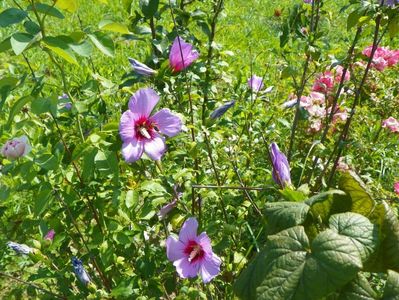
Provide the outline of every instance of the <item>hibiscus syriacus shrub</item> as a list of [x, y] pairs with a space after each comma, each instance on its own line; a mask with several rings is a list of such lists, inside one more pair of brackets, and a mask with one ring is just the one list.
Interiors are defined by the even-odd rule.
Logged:
[[397, 162], [399, 122], [398, 107], [398, 1], [277, 1], [197, 0], [160, 1], [156, 0], [124, 1], [5, 0], [0, 8], [0, 299], [242, 299], [392, 299], [399, 294], [399, 224], [395, 200], [399, 192]]

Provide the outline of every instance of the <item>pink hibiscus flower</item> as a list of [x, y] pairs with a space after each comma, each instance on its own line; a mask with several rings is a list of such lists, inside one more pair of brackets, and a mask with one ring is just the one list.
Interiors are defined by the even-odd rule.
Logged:
[[181, 278], [191, 278], [196, 277], [199, 272], [204, 283], [208, 283], [216, 276], [220, 273], [221, 259], [213, 253], [210, 239], [204, 231], [197, 237], [198, 221], [194, 218], [189, 218], [184, 223], [181, 229], [178, 239], [170, 235], [166, 241], [167, 255], [168, 259], [173, 262], [173, 264], [176, 268], [176, 270]]
[[392, 132], [399, 132], [399, 121], [392, 117], [389, 117], [389, 118], [385, 120], [382, 122], [382, 126], [383, 128], [387, 128]]
[[172, 45], [170, 52], [169, 59], [169, 63], [171, 68], [173, 72], [177, 72], [181, 71], [185, 69], [193, 63], [199, 57], [199, 53], [195, 50], [193, 50], [193, 46], [191, 44], [187, 43], [182, 39], [180, 37], [176, 37]]
[[399, 182], [395, 182], [397, 183], [394, 183], [394, 190], [397, 195], [399, 195]]
[[150, 115], [160, 98], [152, 88], [139, 89], [131, 98], [128, 105], [129, 109], [123, 113], [121, 117], [119, 130], [121, 138], [123, 142], [122, 149], [122, 154], [125, 160], [130, 163], [140, 159], [144, 151], [152, 160], [159, 160], [166, 150], [165, 139], [161, 134], [171, 137], [175, 136], [181, 131], [182, 123], [180, 118], [168, 109], [163, 109], [151, 116]]

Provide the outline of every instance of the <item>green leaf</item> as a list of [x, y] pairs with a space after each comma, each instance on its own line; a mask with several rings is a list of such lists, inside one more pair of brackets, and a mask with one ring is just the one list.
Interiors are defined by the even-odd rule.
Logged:
[[77, 10], [78, 6], [78, 4], [77, 0], [56, 0], [56, 6], [60, 8], [68, 11], [69, 12], [73, 13]]
[[56, 157], [53, 154], [49, 153], [44, 153], [35, 157], [35, 163], [42, 168], [49, 171], [50, 170], [54, 170], [58, 168], [58, 161]]
[[266, 275], [266, 260], [267, 250], [261, 250], [245, 269], [241, 273], [235, 282], [233, 288], [236, 295], [241, 299], [256, 299], [256, 288], [260, 285], [261, 281]]
[[362, 266], [361, 260], [358, 251], [348, 238], [328, 229], [319, 234], [313, 241], [310, 250], [308, 244], [309, 242], [303, 227], [298, 226], [283, 231], [274, 236], [270, 236], [266, 248], [269, 252], [267, 259], [267, 275], [257, 289], [258, 299], [319, 299], [340, 288], [354, 278]]
[[351, 200], [349, 196], [345, 192], [338, 190], [331, 190], [326, 192], [318, 194], [308, 199], [305, 203], [311, 206], [311, 212], [314, 219], [320, 219], [324, 224], [328, 224], [328, 221], [331, 215], [342, 212], [349, 211], [351, 207]]
[[13, 8], [8, 8], [0, 13], [0, 27], [6, 27], [10, 25], [18, 23], [22, 21], [28, 16], [27, 12], [24, 11], [19, 9]]
[[32, 21], [28, 20], [29, 21], [24, 22], [24, 27], [27, 32], [33, 35], [34, 35], [38, 34], [41, 30], [39, 25], [36, 23]]
[[35, 10], [38, 12], [43, 14], [55, 17], [60, 19], [64, 19], [64, 16], [59, 10], [52, 6], [42, 3], [35, 3], [35, 9], [34, 9], [32, 5], [29, 5], [27, 9], [28, 10], [32, 11]]
[[45, 47], [49, 49], [67, 61], [74, 64], [78, 65], [78, 63], [74, 54], [67, 43], [61, 38], [63, 37], [46, 37], [42, 39], [45, 44]]
[[5, 39], [1, 42], [0, 43], [0, 53], [3, 52], [7, 51], [7, 50], [11, 49], [11, 45], [10, 41], [11, 37], [9, 37]]
[[94, 175], [95, 165], [95, 158], [97, 154], [98, 150], [97, 148], [91, 148], [88, 152], [84, 154], [83, 158], [82, 167], [82, 173], [81, 175], [83, 179], [83, 181], [87, 182], [91, 180], [91, 179]]
[[52, 191], [51, 185], [47, 183], [48, 184], [45, 184], [40, 188], [39, 193], [35, 195], [35, 197], [34, 210], [33, 210], [35, 215], [38, 216], [46, 209], [51, 199]]
[[382, 243], [381, 248], [381, 253], [385, 267], [392, 270], [399, 271], [399, 223], [397, 215], [393, 211], [386, 202], [382, 201], [385, 208], [385, 217], [382, 228], [383, 233], [385, 237]]
[[163, 194], [167, 193], [165, 189], [162, 185], [155, 181], [145, 181], [141, 184], [140, 188], [141, 190], [150, 192], [152, 194]]
[[112, 39], [108, 36], [100, 32], [95, 32], [92, 34], [88, 34], [88, 36], [96, 47], [103, 53], [108, 56], [113, 57], [114, 55], [114, 44]]
[[34, 40], [34, 36], [30, 34], [26, 33], [17, 32], [12, 35], [10, 40], [11, 46], [15, 54], [18, 55], [22, 53]]
[[114, 32], [125, 34], [129, 34], [130, 32], [127, 26], [124, 24], [112, 21], [113, 20], [106, 19], [104, 20], [102, 20], [99, 24], [99, 28], [100, 30], [104, 30]]
[[357, 25], [359, 20], [362, 15], [358, 10], [356, 10], [352, 12], [348, 15], [347, 22], [347, 29], [348, 31], [352, 28]]
[[339, 182], [339, 187], [348, 194], [349, 194], [352, 200], [352, 204], [351, 211], [361, 214], [367, 217], [374, 209], [376, 204], [367, 190], [364, 183], [362, 181], [354, 172], [350, 171], [351, 172], [346, 172], [342, 173]]
[[20, 98], [20, 99], [15, 102], [10, 111], [8, 121], [6, 125], [6, 128], [10, 128], [12, 122], [16, 114], [20, 112], [24, 105], [25, 105], [31, 101], [33, 97], [29, 95], [30, 96], [25, 96]]
[[104, 175], [105, 176], [113, 175], [116, 181], [119, 173], [118, 161], [115, 152], [105, 151], [106, 152], [100, 151], [99, 150], [97, 154], [95, 157], [95, 164], [100, 173]]
[[143, 14], [146, 18], [152, 18], [157, 11], [158, 9], [159, 4], [159, 0], [140, 0], [140, 8]]
[[91, 44], [88, 40], [86, 40], [80, 43], [72, 43], [68, 44], [71, 49], [76, 53], [81, 56], [86, 57], [90, 57], [92, 53], [93, 49], [93, 48]]
[[126, 194], [125, 203], [127, 208], [132, 208], [130, 207], [136, 206], [139, 200], [139, 193], [135, 190], [128, 190]]
[[392, 40], [398, 34], [399, 30], [399, 16], [397, 15], [390, 20], [389, 19], [388, 29], [389, 35]]
[[276, 202], [272, 203], [265, 203], [265, 214], [268, 226], [268, 233], [272, 234], [287, 228], [303, 224], [307, 216], [310, 207], [306, 203], [286, 202]]
[[378, 229], [376, 225], [372, 224], [367, 218], [359, 214], [348, 212], [340, 214], [333, 215], [330, 219], [330, 228], [334, 230], [339, 234], [349, 237], [353, 244], [358, 250], [362, 259], [362, 262], [366, 262], [373, 253], [375, 252], [379, 245]]
[[55, 117], [57, 113], [57, 109], [58, 99], [54, 98], [37, 98], [32, 100], [31, 105], [31, 110], [34, 114], [38, 115], [49, 112], [52, 113]]
[[307, 195], [306, 195], [300, 191], [294, 190], [291, 188], [288, 187], [280, 191], [281, 195], [288, 201], [298, 202], [303, 201], [307, 198]]
[[0, 112], [6, 99], [13, 89], [16, 87], [19, 80], [17, 78], [13, 77], [5, 77], [1, 79], [0, 80]]
[[366, 278], [361, 274], [363, 273], [359, 273], [354, 280], [353, 280], [344, 287], [341, 291], [339, 295], [338, 300], [374, 300], [378, 298], [378, 297], [377, 293], [373, 290]]
[[399, 275], [398, 273], [391, 270], [388, 270], [388, 276], [384, 290], [384, 294], [383, 295], [382, 300], [398, 300], [399, 298]]

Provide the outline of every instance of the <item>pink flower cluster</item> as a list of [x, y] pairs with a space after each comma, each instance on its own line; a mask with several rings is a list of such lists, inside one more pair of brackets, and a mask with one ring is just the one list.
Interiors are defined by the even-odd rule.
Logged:
[[[344, 67], [339, 65], [331, 70], [327, 70], [317, 76], [312, 87], [312, 91], [309, 96], [302, 96], [301, 98], [300, 105], [308, 112], [310, 124], [309, 131], [312, 132], [317, 132], [321, 130], [323, 125], [323, 119], [327, 118], [330, 115], [332, 108], [329, 104], [333, 98], [335, 89], [342, 79], [342, 75], [344, 77], [344, 81], [350, 80], [350, 72], [347, 70], [344, 76]], [[332, 121], [335, 123], [341, 121], [345, 121], [347, 118], [347, 112], [346, 108], [341, 108], [340, 106], [336, 106]]]
[[[378, 47], [375, 52], [373, 58], [372, 63], [372, 67], [378, 70], [379, 71], [383, 71], [385, 68], [394, 66], [395, 65], [399, 62], [399, 50], [390, 50], [389, 48], [383, 47]], [[363, 50], [362, 54], [370, 58], [372, 50], [373, 46], [369, 46]]]
[[394, 132], [399, 132], [399, 121], [392, 117], [389, 117], [389, 118], [383, 121], [382, 123], [382, 127], [384, 128], [388, 128], [391, 132], [396, 133]]
[[[329, 70], [328, 70], [321, 74], [317, 76], [312, 88], [313, 91], [318, 92], [325, 94], [329, 94], [333, 91], [336, 84], [339, 84], [342, 79], [343, 73], [344, 68], [342, 66], [338, 65], [333, 71]], [[348, 69], [345, 74], [344, 82], [345, 81], [349, 81], [350, 79], [350, 73]]]

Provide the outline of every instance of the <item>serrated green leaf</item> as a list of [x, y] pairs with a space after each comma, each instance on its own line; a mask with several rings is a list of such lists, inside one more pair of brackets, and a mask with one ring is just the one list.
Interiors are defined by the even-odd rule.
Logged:
[[384, 294], [383, 295], [382, 300], [398, 300], [399, 298], [399, 273], [396, 272], [391, 270], [388, 270], [388, 276], [384, 290]]
[[376, 204], [367, 190], [364, 183], [362, 181], [354, 172], [350, 171], [351, 172], [346, 172], [342, 173], [339, 182], [339, 188], [349, 194], [352, 200], [352, 204], [351, 211], [357, 213], [361, 214], [367, 217], [374, 209]]
[[378, 229], [376, 225], [372, 224], [367, 218], [359, 214], [349, 212], [333, 215], [330, 219], [330, 228], [334, 230], [341, 235], [347, 236], [358, 250], [362, 259], [362, 262], [366, 262], [373, 253], [375, 252], [379, 245]]
[[306, 203], [286, 202], [276, 202], [272, 203], [265, 203], [265, 215], [267, 222], [267, 230], [269, 234], [272, 234], [287, 228], [303, 224], [305, 220], [310, 207]]
[[[328, 229], [322, 232], [315, 238], [310, 246], [303, 226], [295, 226], [268, 237], [268, 241], [264, 250], [266, 254], [264, 258], [266, 262], [261, 273], [262, 277], [255, 280], [260, 283], [256, 290], [256, 298], [251, 297], [255, 294], [253, 289], [256, 285], [250, 284], [246, 278], [240, 278], [241, 282], [247, 282], [246, 286], [240, 285], [239, 293], [242, 299], [310, 299], [319, 299], [342, 287], [354, 278], [362, 266], [361, 258], [357, 249], [348, 237], [339, 234], [332, 230]], [[249, 276], [249, 272], [244, 271], [242, 275]]]
[[308, 199], [305, 203], [311, 206], [311, 210], [313, 218], [321, 220], [324, 224], [328, 224], [328, 221], [331, 215], [351, 210], [351, 199], [345, 192], [338, 190], [333, 190], [318, 194]]
[[266, 260], [267, 250], [261, 250], [245, 269], [241, 273], [235, 282], [233, 288], [236, 295], [241, 299], [256, 299], [256, 289], [261, 282], [262, 278], [264, 278], [266, 274]]
[[381, 248], [381, 254], [383, 259], [384, 265], [387, 269], [391, 269], [399, 272], [399, 223], [397, 215], [393, 211], [386, 202], [382, 202], [385, 208], [385, 217], [382, 230], [385, 237], [382, 243]]
[[0, 27], [6, 27], [10, 25], [18, 23], [22, 21], [26, 18], [28, 14], [24, 11], [16, 8], [10, 8], [6, 9], [0, 13]]
[[378, 298], [378, 297], [377, 293], [373, 290], [366, 278], [361, 274], [363, 273], [359, 273], [354, 280], [353, 280], [344, 287], [341, 291], [339, 295], [338, 300], [374, 300]]

